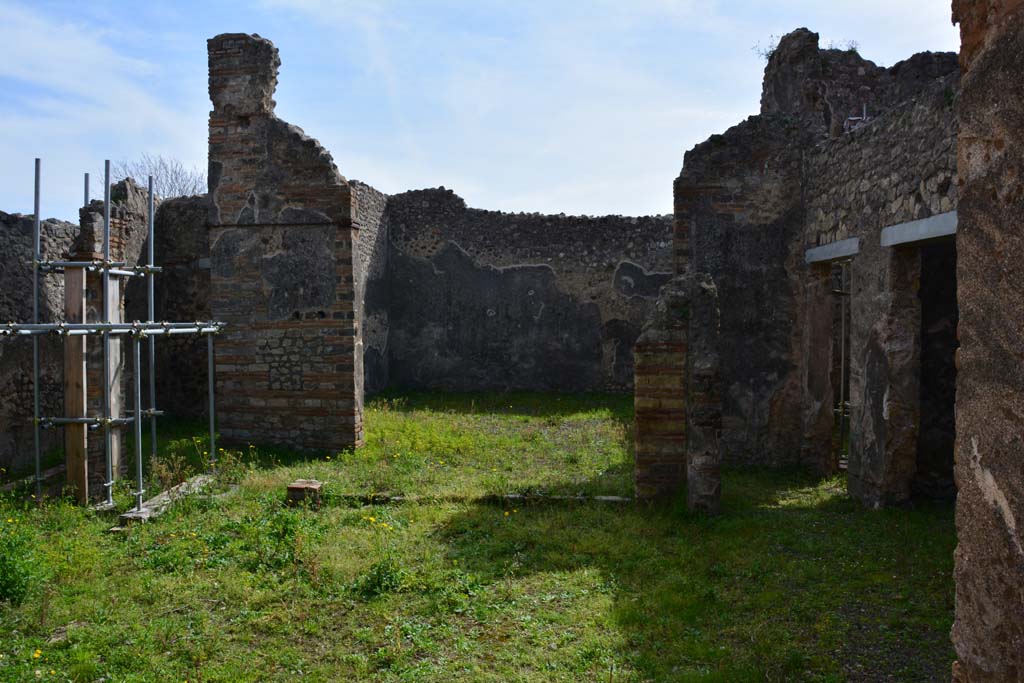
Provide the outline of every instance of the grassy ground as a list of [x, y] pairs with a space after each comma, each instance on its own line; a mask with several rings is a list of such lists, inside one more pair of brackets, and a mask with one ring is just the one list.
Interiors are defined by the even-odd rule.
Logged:
[[[241, 482], [224, 495], [185, 501], [151, 524], [108, 535], [111, 520], [60, 501], [33, 508], [11, 498], [0, 501], [1, 591], [4, 571], [27, 575], [29, 593], [19, 606], [0, 604], [0, 681], [610, 681], [928, 681], [944, 679], [951, 660], [953, 522], [949, 506], [867, 513], [845, 498], [840, 480], [817, 482], [798, 472], [726, 472], [722, 517], [710, 520], [690, 516], [679, 506], [555, 502], [510, 506], [478, 501], [481, 495], [514, 491], [629, 494], [630, 400], [622, 397], [468, 396], [407, 395], [376, 400], [367, 407], [367, 449], [305, 461], [292, 454], [243, 448], [244, 463], [225, 466], [222, 478]], [[283, 484], [301, 476], [326, 480], [328, 497], [320, 510], [284, 508]], [[162, 449], [165, 460], [202, 456], [187, 435], [193, 427], [178, 425]], [[417, 496], [417, 503], [361, 506], [341, 495], [383, 492]]]

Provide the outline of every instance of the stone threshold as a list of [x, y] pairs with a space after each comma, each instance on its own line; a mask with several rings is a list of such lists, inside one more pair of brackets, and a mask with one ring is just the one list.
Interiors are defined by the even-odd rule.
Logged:
[[338, 501], [356, 506], [396, 504], [409, 504], [416, 505], [446, 503], [482, 503], [489, 504], [561, 502], [591, 502], [620, 504], [633, 502], [633, 498], [620, 496], [602, 495], [593, 496], [581, 495], [508, 494], [489, 494], [481, 496], [462, 496], [458, 495], [438, 496], [409, 496], [381, 494], [347, 494], [333, 495], [328, 494], [324, 497], [329, 501]]
[[130, 524], [140, 522], [145, 522], [165, 512], [175, 501], [186, 496], [198, 493], [214, 482], [214, 475], [203, 474], [194, 476], [183, 482], [163, 492], [143, 503], [140, 509], [133, 509], [119, 516], [119, 525], [111, 528], [111, 532], [121, 531]]

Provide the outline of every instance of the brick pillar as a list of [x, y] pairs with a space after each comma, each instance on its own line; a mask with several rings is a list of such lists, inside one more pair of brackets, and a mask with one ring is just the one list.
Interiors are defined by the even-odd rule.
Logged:
[[270, 41], [251, 34], [223, 34], [208, 41], [210, 96], [214, 106], [209, 123], [209, 156], [211, 288], [210, 309], [212, 317], [229, 325], [216, 344], [218, 425], [225, 442], [258, 442], [300, 449], [332, 451], [362, 445], [362, 386], [355, 377], [361, 366], [356, 356], [360, 332], [354, 309], [353, 227], [354, 201], [349, 184], [339, 173], [327, 151], [318, 142], [275, 116], [273, 94], [277, 84], [278, 52]]
[[670, 289], [674, 282], [666, 286], [657, 304], [656, 318], [644, 329], [635, 346], [634, 352], [635, 374], [634, 380], [635, 412], [635, 490], [637, 498], [654, 498], [673, 494], [682, 488], [686, 475], [686, 397], [687, 329], [688, 315], [685, 293]]
[[717, 346], [719, 318], [716, 289], [709, 275], [676, 277], [664, 287], [653, 318], [644, 329], [635, 348], [635, 495], [642, 499], [669, 496], [679, 491], [686, 481], [689, 508], [714, 514], [719, 510], [721, 408], [719, 366]]

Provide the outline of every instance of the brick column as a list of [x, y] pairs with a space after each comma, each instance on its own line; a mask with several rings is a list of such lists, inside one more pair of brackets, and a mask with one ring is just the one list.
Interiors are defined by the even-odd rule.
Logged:
[[348, 182], [340, 175], [329, 153], [315, 140], [275, 116], [273, 95], [280, 61], [273, 43], [256, 35], [223, 34], [208, 41], [210, 96], [214, 106], [209, 123], [211, 316], [229, 325], [216, 344], [216, 359], [219, 427], [225, 442], [257, 442], [301, 449], [334, 451], [362, 444], [362, 383], [357, 381], [361, 360], [356, 358], [360, 332], [354, 309], [353, 227], [354, 201]]
[[656, 323], [648, 326], [637, 341], [634, 352], [635, 374], [634, 380], [635, 412], [635, 490], [637, 498], [651, 498], [673, 494], [682, 487], [686, 474], [686, 411], [687, 313], [684, 298], [675, 310], [678, 316], [674, 318], [667, 316], [671, 299], [664, 298], [658, 301], [659, 315]]
[[689, 508], [713, 514], [719, 510], [721, 406], [719, 364], [717, 347], [719, 319], [716, 289], [709, 275], [677, 277], [664, 287], [653, 318], [644, 329], [635, 348], [635, 488], [637, 497], [643, 499], [669, 496], [679, 491], [686, 481]]

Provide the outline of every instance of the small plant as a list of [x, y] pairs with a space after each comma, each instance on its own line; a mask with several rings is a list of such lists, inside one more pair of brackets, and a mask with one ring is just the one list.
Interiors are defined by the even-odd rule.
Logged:
[[[45, 578], [41, 560], [34, 551], [32, 528], [13, 515], [0, 518], [0, 603], [7, 602], [13, 605], [20, 605], [29, 594], [39, 586]], [[0, 514], [8, 515], [7, 511]]]
[[161, 455], [150, 459], [150, 475], [160, 490], [167, 490], [187, 480], [191, 476], [192, 471], [185, 453], [178, 451], [168, 451]]
[[767, 61], [772, 57], [778, 47], [781, 37], [773, 34], [774, 35], [769, 36], [767, 43], [763, 44], [760, 41], [751, 48], [754, 53]]
[[407, 571], [392, 557], [385, 557], [371, 566], [367, 571], [356, 579], [351, 585], [351, 591], [365, 598], [372, 598], [389, 593], [398, 592], [405, 586]]
[[859, 43], [853, 39], [839, 42], [831, 41], [828, 45], [828, 49], [833, 50], [837, 50], [855, 54], [858, 53], [859, 47]]
[[223, 484], [237, 484], [241, 482], [249, 471], [255, 466], [259, 459], [258, 449], [253, 444], [249, 444], [247, 451], [244, 455], [241, 451], [221, 449], [218, 455], [215, 471], [218, 481]]
[[365, 598], [372, 598], [389, 593], [399, 592], [406, 588], [411, 575], [396, 558], [395, 544], [392, 538], [395, 528], [391, 522], [372, 515], [366, 515], [361, 518], [373, 531], [375, 535], [376, 555], [381, 558], [366, 571], [352, 582], [349, 587], [350, 591]]
[[309, 515], [301, 508], [282, 508], [276, 500], [268, 500], [259, 513], [248, 517], [235, 527], [241, 532], [243, 544], [248, 556], [242, 560], [242, 566], [252, 572], [265, 571], [277, 573], [290, 568], [296, 574], [309, 574], [307, 564], [319, 538], [322, 534], [315, 517]]

